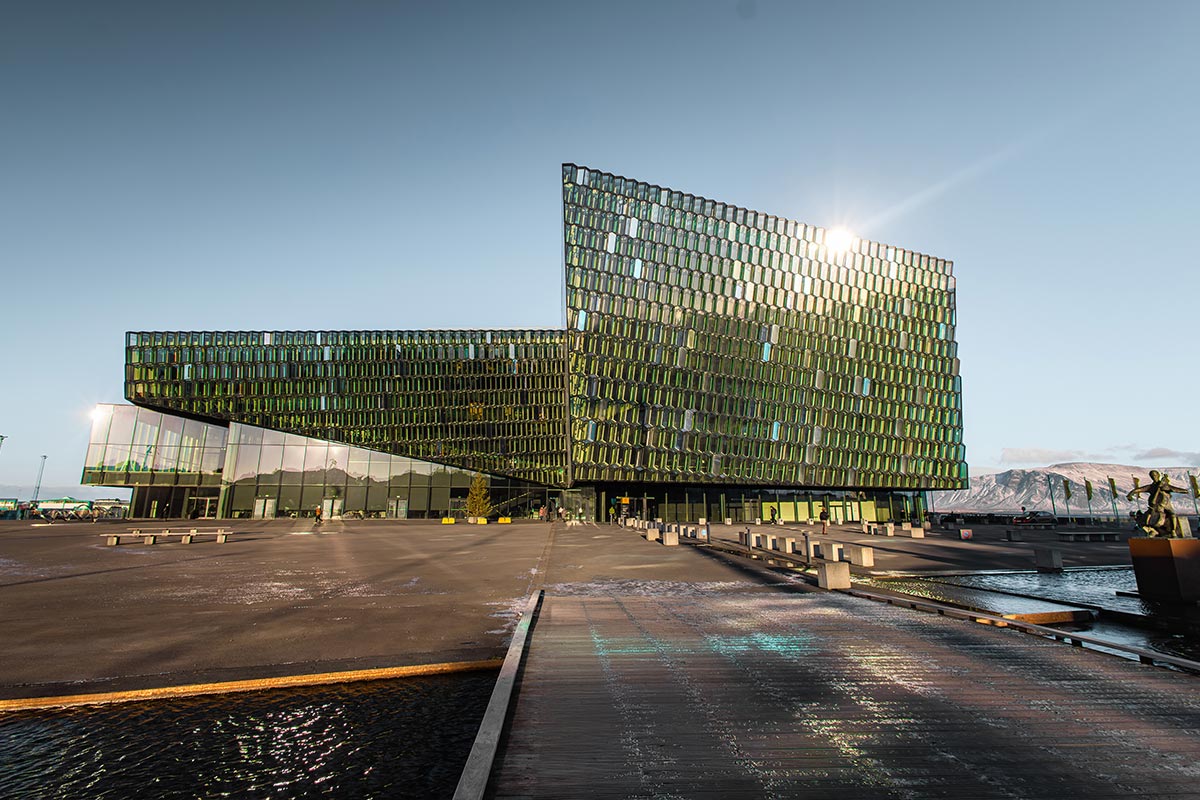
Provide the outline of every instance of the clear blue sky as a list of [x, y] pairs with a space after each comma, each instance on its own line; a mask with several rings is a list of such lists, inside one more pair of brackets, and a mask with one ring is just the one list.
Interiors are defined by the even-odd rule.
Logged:
[[331, 329], [558, 326], [561, 322], [560, 161], [575, 162], [827, 227], [843, 223], [860, 235], [953, 259], [957, 278], [967, 453], [973, 471], [1074, 459], [1200, 464], [1195, 343], [1200, 294], [1196, 237], [1200, 206], [1200, 2], [608, 2], [582, 3], [229, 2], [9, 1], [0, 6], [0, 263], [3, 269], [0, 484], [33, 484], [40, 454], [48, 454], [46, 484], [77, 483], [92, 404], [122, 400], [123, 331], [134, 329]]

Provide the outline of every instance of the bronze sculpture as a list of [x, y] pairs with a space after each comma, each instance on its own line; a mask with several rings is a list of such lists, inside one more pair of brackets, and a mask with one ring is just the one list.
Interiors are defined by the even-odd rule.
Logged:
[[1171, 485], [1168, 475], [1152, 469], [1149, 474], [1151, 481], [1149, 485], [1135, 488], [1126, 495], [1131, 502], [1137, 494], [1149, 492], [1147, 511], [1137, 513], [1135, 518], [1137, 527], [1151, 537], [1178, 538], [1183, 536], [1181, 525], [1175, 513], [1171, 499], [1171, 493], [1183, 493], [1188, 490]]

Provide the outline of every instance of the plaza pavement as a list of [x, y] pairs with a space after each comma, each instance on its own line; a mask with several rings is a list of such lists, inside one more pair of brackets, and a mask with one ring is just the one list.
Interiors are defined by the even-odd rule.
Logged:
[[[225, 545], [213, 542], [104, 545], [104, 534], [119, 530], [218, 526], [212, 522], [62, 523], [46, 526], [22, 520], [0, 523], [0, 700], [361, 669], [489, 659], [503, 656], [518, 610], [531, 591], [544, 586], [551, 595], [587, 592], [680, 595], [724, 587], [751, 592], [806, 591], [807, 584], [754, 563], [689, 546], [666, 548], [612, 525], [569, 526], [528, 521], [501, 526], [442, 525], [435, 521], [333, 521], [316, 528], [311, 520], [219, 521], [236, 532]], [[877, 569], [915, 572], [1030, 567], [1034, 542], [1003, 543], [1003, 532], [978, 531], [970, 543], [936, 533], [923, 540], [875, 538]], [[1066, 564], [1129, 563], [1125, 544], [1062, 544]], [[847, 526], [833, 534], [844, 541], [868, 539]], [[737, 527], [714, 526], [714, 535], [736, 538]]]

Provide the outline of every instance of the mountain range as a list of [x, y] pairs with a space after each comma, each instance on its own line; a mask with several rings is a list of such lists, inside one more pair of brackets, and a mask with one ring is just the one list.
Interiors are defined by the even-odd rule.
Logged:
[[[1108, 481], [1111, 476], [1117, 487], [1116, 509], [1119, 516], [1125, 516], [1137, 507], [1146, 508], [1145, 493], [1133, 502], [1126, 500], [1126, 494], [1134, 488], [1134, 478], [1139, 479], [1141, 487], [1148, 485], [1150, 467], [1116, 464], [1081, 462], [1068, 462], [1032, 469], [1014, 469], [971, 477], [971, 489], [948, 492], [938, 492], [933, 495], [933, 505], [937, 511], [962, 511], [1004, 513], [1018, 512], [1022, 509], [1050, 511], [1059, 515], [1086, 515], [1089, 508], [1084, 482], [1089, 479], [1093, 487], [1093, 497], [1089, 506], [1096, 515], [1113, 515], [1113, 495]], [[1173, 500], [1176, 510], [1187, 515], [1195, 512], [1187, 473], [1197, 474], [1196, 467], [1153, 467], [1170, 476], [1173, 485], [1190, 490], [1185, 494], [1175, 494]], [[1068, 482], [1072, 497], [1067, 501], [1064, 490], [1064, 480]]]

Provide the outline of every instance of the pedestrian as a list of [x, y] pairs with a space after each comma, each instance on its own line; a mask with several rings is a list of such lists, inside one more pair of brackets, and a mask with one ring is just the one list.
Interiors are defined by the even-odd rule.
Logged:
[[319, 503], [315, 508], [314, 514], [315, 518], [315, 524], [320, 524], [322, 520], [322, 508]]
[[548, 517], [546, 505], [542, 505], [539, 509], [538, 514], [540, 521], [546, 522]]
[[819, 517], [822, 527], [822, 535], [826, 534], [828, 529], [829, 513], [827, 508], [822, 508]]
[[770, 510], [770, 524], [774, 525], [778, 524], [778, 513], [777, 508], [773, 506]]

